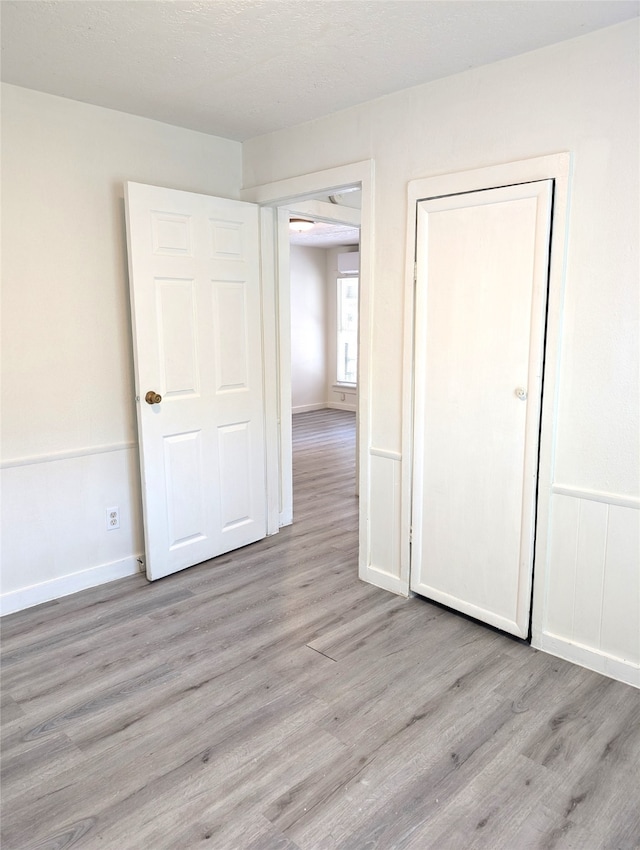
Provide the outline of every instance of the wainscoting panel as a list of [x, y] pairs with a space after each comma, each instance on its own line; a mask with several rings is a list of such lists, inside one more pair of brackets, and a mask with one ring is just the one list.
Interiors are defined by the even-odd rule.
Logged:
[[366, 568], [366, 574], [361, 577], [373, 584], [396, 593], [407, 595], [407, 588], [403, 587], [400, 578], [400, 533], [401, 453], [376, 448], [370, 448], [370, 504], [374, 510], [369, 519], [369, 562]]
[[570, 489], [564, 486], [561, 493], [553, 492], [546, 611], [540, 647], [640, 687], [640, 512], [630, 499], [616, 498], [616, 504], [609, 504], [582, 491], [577, 491], [575, 496], [569, 495]]
[[[137, 572], [139, 568], [137, 561], [144, 549], [141, 517], [138, 455], [136, 445], [82, 447], [63, 453], [18, 459], [7, 462], [1, 472], [2, 500], [2, 575], [0, 609], [3, 615]], [[107, 528], [106, 509], [112, 506], [119, 507], [120, 527], [111, 531]]]
[[629, 659], [640, 666], [640, 511], [612, 506], [609, 508], [607, 541], [603, 587], [600, 645], [615, 656]]

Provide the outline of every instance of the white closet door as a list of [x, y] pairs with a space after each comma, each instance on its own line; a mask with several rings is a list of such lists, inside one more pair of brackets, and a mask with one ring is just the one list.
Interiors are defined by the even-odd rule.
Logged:
[[265, 452], [261, 328], [258, 207], [251, 204], [128, 182], [126, 189], [127, 222], [143, 504], [147, 576], [153, 580], [255, 541], [266, 535]]
[[553, 180], [549, 180], [421, 201], [418, 205], [417, 256], [413, 527], [411, 590], [519, 636], [527, 637], [529, 626], [535, 520], [538, 450]]

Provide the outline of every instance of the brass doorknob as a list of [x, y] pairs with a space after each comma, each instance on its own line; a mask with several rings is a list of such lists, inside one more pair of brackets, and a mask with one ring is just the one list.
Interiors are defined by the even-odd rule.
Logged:
[[148, 391], [145, 396], [145, 400], [149, 405], [158, 404], [162, 401], [162, 396], [154, 391]]

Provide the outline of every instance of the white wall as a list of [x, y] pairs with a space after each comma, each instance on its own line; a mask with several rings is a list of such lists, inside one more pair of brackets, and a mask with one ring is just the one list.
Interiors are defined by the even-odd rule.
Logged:
[[326, 407], [327, 353], [326, 251], [322, 248], [291, 245], [290, 258], [291, 304], [291, 375], [292, 413], [297, 413]]
[[[544, 49], [389, 96], [297, 127], [251, 140], [243, 145], [243, 184], [248, 187], [372, 158], [375, 162], [375, 241], [373, 261], [370, 440], [377, 453], [372, 459], [370, 489], [372, 534], [368, 562], [383, 575], [399, 574], [400, 550], [399, 516], [396, 499], [402, 428], [402, 363], [407, 184], [410, 180], [565, 151], [573, 156], [554, 474], [555, 484], [563, 490], [552, 498], [551, 551], [543, 597], [542, 634], [537, 640], [550, 650], [640, 684], [640, 635], [638, 547], [639, 436], [638, 351], [638, 79], [638, 22], [633, 21]], [[588, 549], [573, 519], [588, 516], [592, 502], [613, 507], [606, 533], [599, 524], [602, 549], [598, 570], [588, 559], [576, 558], [557, 541], [575, 539]], [[597, 635], [577, 622], [588, 612], [598, 612]], [[560, 506], [562, 497], [579, 501], [579, 509]]]
[[[3, 84], [2, 91], [2, 279], [3, 286], [2, 365], [2, 610], [12, 610], [134, 571], [143, 548], [137, 456], [122, 182], [129, 180], [238, 198], [241, 179], [241, 146], [237, 143], [112, 111]], [[121, 509], [121, 529], [106, 532], [105, 508], [116, 505]]]

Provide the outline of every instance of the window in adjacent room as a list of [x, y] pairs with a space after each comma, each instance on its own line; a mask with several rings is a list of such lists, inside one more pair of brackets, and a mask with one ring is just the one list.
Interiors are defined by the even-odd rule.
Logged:
[[356, 385], [357, 379], [358, 308], [358, 276], [337, 278], [337, 383], [342, 384]]

